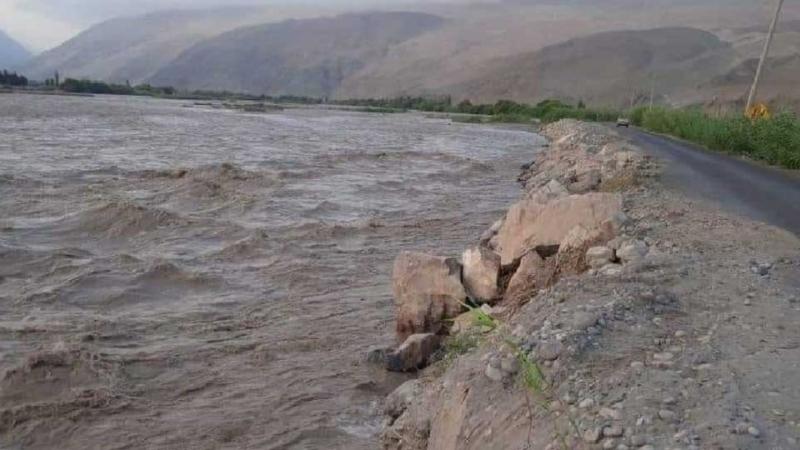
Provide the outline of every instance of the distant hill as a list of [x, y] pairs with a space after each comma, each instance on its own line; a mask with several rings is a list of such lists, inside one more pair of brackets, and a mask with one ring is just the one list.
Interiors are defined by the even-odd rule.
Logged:
[[63, 44], [36, 57], [22, 68], [24, 73], [33, 79], [44, 79], [51, 76], [57, 70], [65, 77], [100, 79], [115, 82], [130, 81], [136, 83], [146, 80], [188, 48], [200, 41], [239, 27], [283, 19], [294, 14], [293, 10], [234, 7], [225, 9], [162, 11], [139, 16], [118, 18], [103, 22], [88, 29]]
[[[765, 65], [759, 89], [759, 99], [779, 108], [789, 107], [800, 113], [800, 86], [797, 81], [800, 74], [800, 55], [795, 55], [773, 57], [769, 58]], [[705, 92], [714, 94], [711, 100], [721, 103], [728, 103], [741, 101], [749, 90], [758, 62], [756, 58], [743, 61], [724, 74], [717, 76], [700, 86], [697, 92]], [[699, 98], [694, 101], [709, 103], [709, 98]]]
[[166, 85], [192, 89], [216, 89], [274, 95], [287, 94], [313, 96], [330, 96], [337, 90], [342, 81], [366, 65], [369, 61], [384, 56], [391, 47], [442, 25], [444, 19], [430, 14], [408, 12], [375, 12], [360, 14], [347, 14], [334, 17], [287, 21], [238, 29], [204, 41], [184, 52], [177, 59], [160, 70], [149, 81], [155, 85]]
[[[343, 1], [329, 7], [235, 8], [162, 12], [111, 20], [94, 26], [64, 44], [31, 60], [20, 71], [36, 80], [50, 77], [56, 69], [64, 76], [120, 82], [168, 84], [186, 88], [353, 98], [446, 94], [475, 101], [493, 101], [504, 98], [530, 102], [553, 96], [568, 100], [623, 106], [654, 91], [657, 100], [679, 105], [723, 99], [737, 102], [744, 94], [754, 59], [760, 54], [771, 13], [764, 3], [745, 0], [675, 0], [665, 9], [665, 0], [453, 0], [446, 2], [408, 2], [409, 12], [371, 12], [342, 15]], [[800, 4], [787, 1], [771, 53], [766, 79], [773, 80], [762, 92], [800, 98], [796, 83], [791, 82], [800, 48]]]
[[13, 69], [28, 60], [31, 56], [30, 52], [21, 45], [10, 37], [0, 29], [0, 69]]
[[488, 69], [476, 75], [473, 80], [445, 88], [454, 95], [479, 100], [506, 98], [532, 102], [548, 98], [558, 98], [575, 101], [581, 99], [590, 103], [624, 107], [632, 98], [648, 96], [651, 89], [659, 96], [669, 98], [688, 90], [694, 90], [718, 75], [727, 72], [737, 64], [737, 55], [732, 46], [711, 33], [697, 29], [674, 27], [645, 30], [605, 32], [570, 40], [532, 52], [496, 60], [487, 65]]

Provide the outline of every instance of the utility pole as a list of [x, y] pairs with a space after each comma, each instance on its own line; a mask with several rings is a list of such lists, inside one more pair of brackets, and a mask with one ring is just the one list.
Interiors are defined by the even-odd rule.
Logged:
[[745, 113], [747, 114], [752, 106], [757, 94], [758, 86], [766, 59], [768, 55], [783, 4], [785, 0], [777, 0], [777, 5], [773, 19], [769, 29], [768, 35], [765, 44], [756, 72], [753, 83], [750, 90], [747, 102]]

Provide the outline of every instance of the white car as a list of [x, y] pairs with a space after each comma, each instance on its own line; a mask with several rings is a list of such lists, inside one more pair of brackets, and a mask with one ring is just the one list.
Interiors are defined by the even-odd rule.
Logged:
[[628, 128], [630, 125], [630, 120], [626, 118], [618, 118], [616, 124], [617, 127], [623, 127]]

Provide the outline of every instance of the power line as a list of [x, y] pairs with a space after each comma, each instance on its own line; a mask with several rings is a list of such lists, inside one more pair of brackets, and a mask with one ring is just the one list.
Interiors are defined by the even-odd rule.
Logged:
[[762, 54], [759, 61], [753, 83], [750, 90], [745, 111], [747, 114], [750, 110], [757, 94], [758, 86], [766, 59], [768, 55], [783, 4], [785, 0], [778, 0], [777, 6], [775, 12], [769, 31]]

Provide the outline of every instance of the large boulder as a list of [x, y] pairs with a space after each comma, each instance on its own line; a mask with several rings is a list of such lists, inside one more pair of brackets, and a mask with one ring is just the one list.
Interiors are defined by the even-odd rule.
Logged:
[[405, 382], [400, 386], [387, 397], [384, 403], [384, 414], [393, 419], [400, 417], [416, 399], [422, 394], [423, 388], [421, 381], [416, 379]]
[[[616, 231], [615, 221], [608, 221], [590, 230], [582, 226], [576, 226], [566, 235], [559, 248], [559, 252], [557, 256], [557, 262], [559, 274], [580, 274], [599, 262], [588, 259], [597, 257], [606, 258], [606, 262], [598, 266], [602, 267], [611, 261], [611, 257], [605, 254], [601, 255], [596, 255], [589, 251], [594, 248], [598, 253], [600, 247], [615, 237]], [[613, 252], [607, 249], [609, 254]]]
[[415, 334], [408, 337], [402, 345], [393, 352], [387, 355], [386, 362], [388, 370], [396, 372], [410, 372], [425, 368], [434, 352], [439, 348], [440, 342], [440, 337], [434, 334], [428, 333], [424, 334]]
[[503, 223], [503, 219], [499, 219], [487, 230], [481, 235], [480, 240], [481, 245], [487, 246], [490, 242], [496, 235]]
[[467, 294], [461, 282], [462, 267], [456, 259], [439, 257], [413, 252], [403, 252], [395, 259], [393, 274], [393, 290], [396, 308], [396, 329], [398, 338], [401, 343], [410, 335], [421, 333], [440, 333], [444, 328], [446, 320], [454, 318], [461, 313]]
[[565, 197], [569, 195], [569, 191], [559, 182], [553, 179], [539, 188], [528, 193], [528, 198], [543, 204], [555, 199]]
[[568, 233], [578, 225], [590, 231], [609, 223], [616, 223], [622, 214], [622, 200], [619, 194], [591, 193], [582, 195], [573, 195], [542, 203], [533, 199], [526, 199], [512, 206], [496, 238], [496, 250], [500, 256], [503, 265], [510, 264], [535, 247], [545, 245], [559, 245]]
[[575, 193], [577, 194], [589, 192], [597, 190], [602, 181], [601, 174], [601, 170], [597, 169], [591, 169], [577, 174], [575, 180], [570, 184], [568, 188], [571, 193]]
[[470, 298], [479, 303], [488, 303], [494, 301], [498, 295], [498, 280], [501, 269], [501, 257], [491, 250], [483, 246], [478, 246], [466, 250], [463, 254], [462, 258], [463, 268], [463, 283]]
[[637, 262], [643, 259], [649, 253], [649, 249], [646, 243], [638, 240], [630, 240], [622, 243], [617, 251], [617, 257], [624, 263], [628, 263]]
[[591, 269], [600, 269], [614, 260], [614, 251], [610, 248], [606, 246], [596, 246], [588, 249], [586, 253], [586, 262]]
[[536, 251], [531, 251], [522, 257], [516, 271], [510, 280], [504, 295], [504, 300], [512, 302], [518, 302], [527, 300], [536, 290], [546, 288], [553, 284], [555, 280], [556, 272], [555, 259], [544, 260]]

